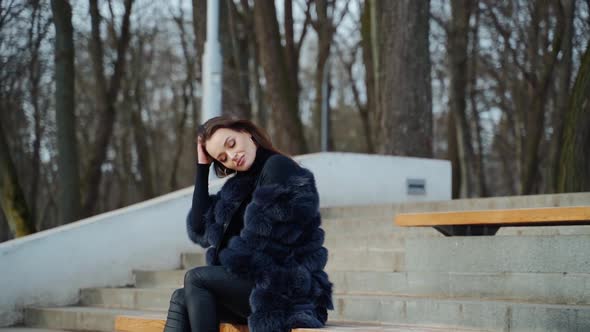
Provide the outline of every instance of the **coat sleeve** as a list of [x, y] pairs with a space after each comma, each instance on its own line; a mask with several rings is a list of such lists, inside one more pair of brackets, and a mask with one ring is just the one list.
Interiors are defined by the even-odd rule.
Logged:
[[214, 216], [213, 211], [218, 198], [217, 195], [209, 195], [208, 190], [209, 165], [203, 164], [197, 164], [197, 170], [195, 182], [195, 186], [193, 194], [192, 205], [188, 213], [186, 223], [188, 237], [193, 242], [200, 245], [205, 248], [210, 246], [207, 240], [206, 233], [209, 224], [214, 223]]

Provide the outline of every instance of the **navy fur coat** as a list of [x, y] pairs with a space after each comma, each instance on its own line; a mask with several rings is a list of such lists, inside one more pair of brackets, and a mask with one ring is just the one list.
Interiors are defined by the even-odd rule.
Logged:
[[[250, 332], [283, 332], [298, 327], [323, 327], [327, 319], [327, 310], [333, 310], [332, 295], [332, 284], [324, 270], [328, 257], [327, 249], [323, 247], [324, 231], [320, 228], [321, 220], [318, 195], [313, 174], [286, 156], [276, 155], [268, 159], [260, 175], [261, 181], [252, 176], [236, 175], [226, 181], [219, 193], [211, 195], [212, 203], [206, 214], [202, 225], [187, 225], [189, 238], [204, 247], [209, 247], [207, 254], [207, 265], [215, 265], [219, 263], [231, 272], [254, 281], [255, 285], [250, 295], [251, 315], [247, 318]], [[247, 203], [244, 215], [244, 227], [239, 235], [231, 238], [226, 248], [222, 250], [217, 261], [216, 248], [222, 239], [224, 223], [229, 222], [233, 215], [243, 202]], [[274, 163], [271, 168], [285, 170], [279, 180], [264, 175], [270, 163]]]

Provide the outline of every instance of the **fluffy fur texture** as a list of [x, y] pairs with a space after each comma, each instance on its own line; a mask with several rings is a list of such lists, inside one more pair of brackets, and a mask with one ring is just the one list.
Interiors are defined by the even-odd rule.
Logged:
[[[324, 326], [327, 319], [327, 310], [333, 310], [332, 295], [332, 284], [324, 270], [328, 257], [327, 249], [323, 247], [324, 232], [320, 227], [319, 199], [313, 174], [309, 170], [297, 166], [297, 171], [281, 182], [263, 181], [257, 185], [254, 177], [236, 176], [228, 180], [217, 195], [213, 195], [213, 203], [205, 216], [203, 225], [187, 225], [190, 239], [205, 247], [210, 246], [207, 252], [207, 264], [212, 265], [222, 264], [231, 272], [254, 281], [255, 286], [250, 296], [251, 314], [248, 318], [249, 329], [253, 332], [279, 332], [298, 327], [316, 328]], [[253, 195], [244, 212], [244, 227], [239, 236], [234, 236], [217, 259], [216, 248], [222, 240], [224, 223], [229, 222], [237, 209], [251, 191]]]

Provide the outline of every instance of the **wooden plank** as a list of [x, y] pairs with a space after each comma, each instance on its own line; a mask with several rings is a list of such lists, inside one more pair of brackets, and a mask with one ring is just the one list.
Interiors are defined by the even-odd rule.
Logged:
[[163, 332], [165, 324], [165, 319], [160, 316], [125, 316], [121, 315], [116, 317], [115, 322], [115, 331], [120, 332]]
[[[466, 328], [455, 328], [415, 325], [398, 325], [368, 322], [350, 322], [352, 321], [341, 322], [329, 321], [325, 327], [320, 329], [306, 328], [300, 328], [294, 329], [290, 332], [387, 332], [406, 332], [410, 331], [421, 332], [471, 332], [482, 331]], [[162, 332], [165, 324], [165, 319], [159, 314], [154, 316], [118, 316], [115, 321], [115, 331], [120, 332]], [[220, 324], [220, 332], [249, 332], [248, 327], [244, 325], [236, 325], [225, 323]]]
[[[160, 315], [148, 316], [129, 316], [119, 315], [115, 321], [115, 331], [120, 332], [163, 332], [166, 320], [166, 319]], [[220, 326], [220, 332], [248, 332], [248, 327], [245, 325], [238, 325], [223, 323]]]
[[226, 323], [221, 323], [220, 326], [220, 332], [249, 332], [248, 327], [247, 325], [237, 325]]
[[394, 223], [398, 226], [424, 226], [426, 227], [448, 225], [489, 225], [518, 224], [524, 225], [539, 224], [569, 224], [590, 223], [590, 206], [577, 206], [573, 207], [559, 207], [497, 210], [465, 211], [436, 212], [432, 213], [406, 213], [396, 214]]

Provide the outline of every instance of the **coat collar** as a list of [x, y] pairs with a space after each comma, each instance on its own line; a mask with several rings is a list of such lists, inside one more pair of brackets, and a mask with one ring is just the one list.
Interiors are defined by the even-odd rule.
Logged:
[[267, 149], [261, 146], [257, 146], [256, 154], [254, 162], [248, 170], [240, 172], [237, 172], [236, 176], [258, 176], [262, 170], [263, 167], [266, 162], [272, 155], [276, 154], [275, 152]]

